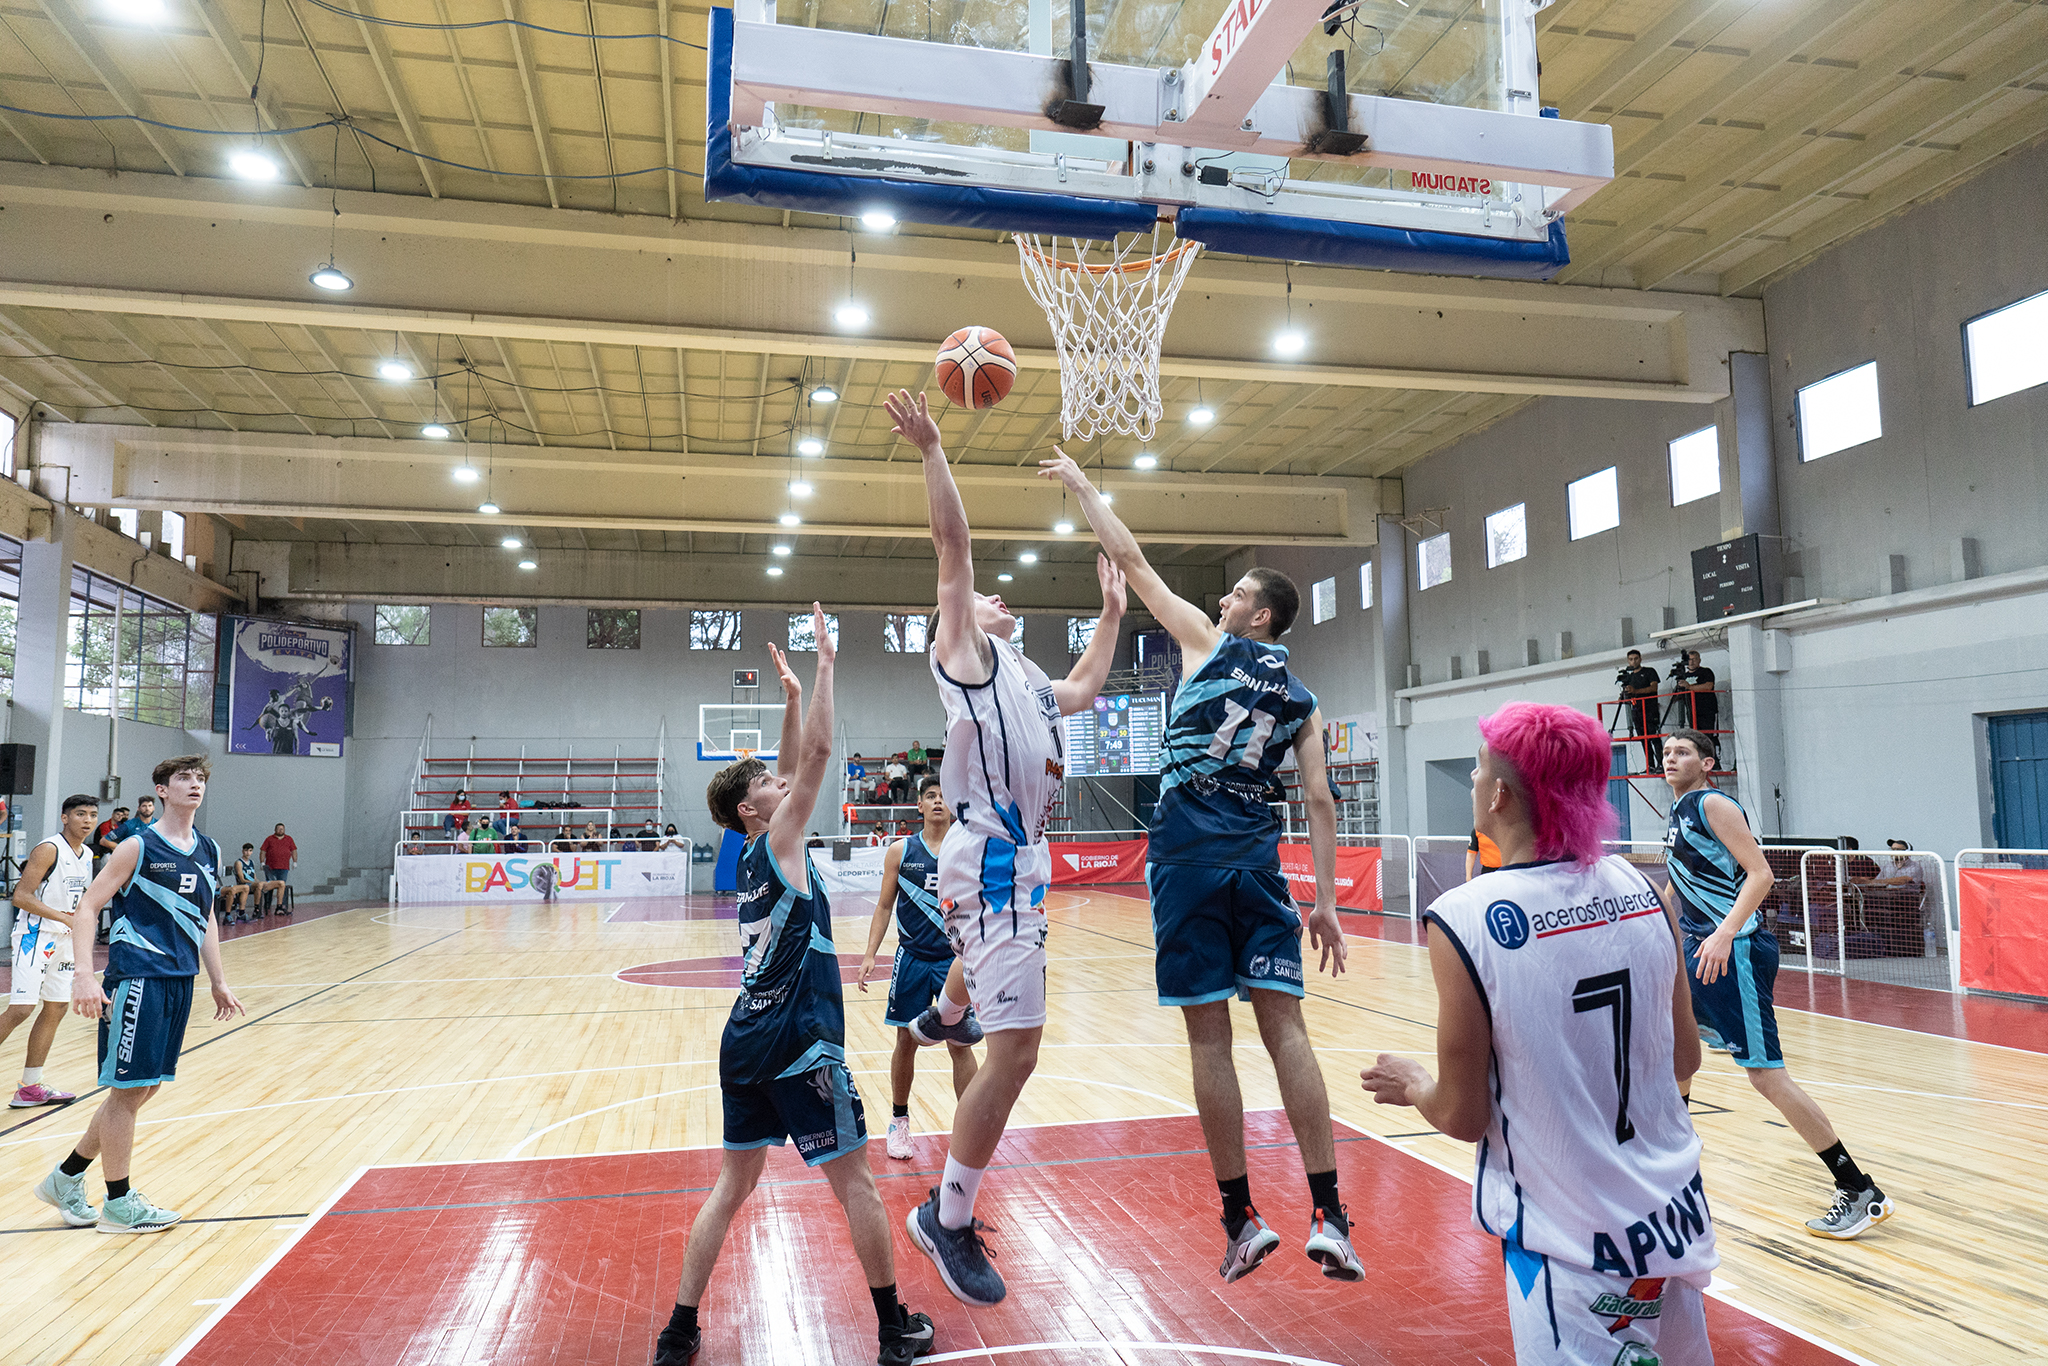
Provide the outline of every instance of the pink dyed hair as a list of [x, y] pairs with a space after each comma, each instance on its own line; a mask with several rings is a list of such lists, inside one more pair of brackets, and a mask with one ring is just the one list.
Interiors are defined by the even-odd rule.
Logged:
[[1530, 809], [1539, 860], [1570, 858], [1587, 867], [1603, 856], [1602, 841], [1612, 835], [1618, 820], [1605, 795], [1611, 767], [1611, 739], [1591, 716], [1567, 707], [1512, 702], [1477, 724], [1490, 751], [1513, 768], [1521, 794]]

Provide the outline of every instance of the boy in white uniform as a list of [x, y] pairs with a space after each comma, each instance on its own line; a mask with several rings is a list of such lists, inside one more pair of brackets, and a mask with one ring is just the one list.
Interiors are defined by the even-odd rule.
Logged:
[[936, 1043], [974, 1005], [986, 1043], [986, 1058], [959, 1099], [943, 1181], [906, 1220], [913, 1240], [932, 1258], [949, 1290], [967, 1304], [991, 1305], [1005, 1297], [1003, 1281], [989, 1262], [973, 1212], [978, 1188], [1036, 1058], [1046, 1016], [1046, 917], [1041, 905], [1052, 871], [1044, 830], [1064, 782], [1062, 718], [1090, 707], [1109, 670], [1124, 606], [1124, 575], [1105, 558], [1097, 556], [1103, 607], [1093, 639], [1066, 679], [1055, 684], [1011, 642], [1016, 620], [999, 597], [975, 592], [971, 533], [962, 501], [924, 397], [900, 391], [885, 400], [896, 433], [921, 451], [939, 571], [939, 608], [931, 633], [931, 664], [948, 715], [941, 784], [957, 821], [939, 853], [939, 894], [947, 930], [964, 973], [949, 979], [938, 1003], [911, 1025], [914, 1036]]
[[22, 1082], [8, 1103], [11, 1109], [70, 1103], [77, 1095], [45, 1086], [41, 1074], [58, 1027], [71, 1002], [75, 963], [72, 915], [91, 880], [93, 853], [88, 842], [98, 822], [97, 799], [81, 794], [67, 797], [62, 805], [60, 833], [37, 844], [31, 851], [11, 900], [18, 911], [12, 933], [12, 977], [8, 1004], [0, 1019], [0, 1042], [42, 1003], [41, 1011], [31, 1028]]
[[1673, 918], [1643, 875], [1618, 857], [1601, 855], [1601, 839], [1614, 817], [1605, 799], [1611, 741], [1596, 721], [1568, 708], [1516, 703], [1479, 722], [1483, 743], [1474, 777], [1475, 826], [1502, 850], [1503, 868], [1440, 896], [1426, 914], [1438, 1006], [1438, 1079], [1413, 1060], [1382, 1054], [1361, 1080], [1379, 1103], [1413, 1105], [1442, 1133], [1478, 1144], [1473, 1223], [1502, 1241], [1510, 1322], [1520, 1366], [1628, 1366], [1632, 1363], [1703, 1366], [1711, 1362], [1701, 1294], [1719, 1260], [1699, 1166], [1700, 1145], [1679, 1087], [1699, 1066], [1700, 1048]]

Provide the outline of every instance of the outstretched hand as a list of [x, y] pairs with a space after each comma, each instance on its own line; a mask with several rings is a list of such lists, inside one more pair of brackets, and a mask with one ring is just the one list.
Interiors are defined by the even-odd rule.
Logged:
[[922, 393], [912, 396], [908, 391], [900, 390], [885, 397], [884, 406], [893, 424], [893, 432], [928, 456], [939, 450], [941, 439], [937, 423], [930, 415], [926, 397]]
[[1058, 481], [1069, 490], [1077, 494], [1090, 486], [1086, 476], [1075, 461], [1057, 446], [1053, 446], [1054, 456], [1040, 460], [1040, 477]]
[[1121, 615], [1126, 608], [1126, 575], [1106, 554], [1098, 552], [1098, 579], [1101, 589], [1105, 614]]
[[801, 684], [789, 663], [785, 652], [770, 642], [768, 647], [779, 681], [784, 690], [786, 698], [800, 696], [802, 692]]
[[820, 604], [813, 602], [813, 621], [816, 650], [821, 665], [833, 662], [836, 657], [836, 646], [828, 630], [825, 615]]

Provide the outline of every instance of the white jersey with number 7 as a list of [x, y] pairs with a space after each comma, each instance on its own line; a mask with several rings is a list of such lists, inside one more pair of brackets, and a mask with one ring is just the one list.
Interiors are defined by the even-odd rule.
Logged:
[[1437, 899], [1427, 913], [1433, 932], [1447, 932], [1470, 973], [1491, 1021], [1494, 1061], [1492, 1116], [1477, 1153], [1473, 1220], [1481, 1230], [1563, 1263], [1626, 1277], [1678, 1277], [1703, 1286], [1720, 1259], [1699, 1168], [1701, 1145], [1675, 1081], [1672, 1003], [1679, 961], [1674, 937], [1657, 894], [1642, 874], [1618, 857], [1607, 856], [1588, 869], [1569, 861], [1517, 865], [1481, 876]]

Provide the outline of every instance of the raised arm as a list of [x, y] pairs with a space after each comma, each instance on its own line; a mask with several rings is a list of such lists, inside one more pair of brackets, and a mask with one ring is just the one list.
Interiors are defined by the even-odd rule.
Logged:
[[808, 888], [808, 873], [804, 845], [805, 831], [830, 764], [834, 730], [833, 683], [836, 649], [829, 635], [821, 605], [812, 604], [818, 662], [809, 709], [803, 721], [799, 756], [789, 790], [769, 821], [769, 847], [791, 887]]
[[1098, 578], [1102, 593], [1103, 606], [1089, 645], [1065, 679], [1053, 684], [1056, 702], [1062, 715], [1072, 715], [1089, 708], [1104, 683], [1113, 658], [1125, 602], [1125, 575], [1106, 555], [1098, 554]]
[[1203, 610], [1174, 594], [1145, 558], [1134, 536], [1104, 501], [1073, 459], [1055, 447], [1055, 457], [1040, 461], [1041, 477], [1057, 480], [1076, 496], [1107, 557], [1121, 570], [1155, 619], [1172, 635], [1189, 661], [1205, 659], [1215, 648], [1221, 632]]
[[771, 642], [768, 648], [780, 682], [785, 692], [785, 710], [777, 747], [778, 752], [777, 773], [787, 778], [794, 772], [802, 737], [802, 687], [788, 662], [786, 653]]
[[868, 980], [891, 919], [898, 892], [900, 865], [907, 840], [899, 840], [889, 846], [884, 855], [881, 883], [876, 906], [871, 922], [869, 935], [859, 970], [857, 985], [862, 992], [866, 992]]
[[949, 677], [966, 684], [980, 684], [993, 676], [993, 655], [975, 621], [975, 596], [971, 533], [963, 503], [940, 440], [938, 425], [930, 416], [925, 395], [900, 391], [885, 398], [885, 406], [896, 434], [919, 449], [925, 478], [932, 536], [939, 563], [938, 603], [939, 628], [936, 642], [939, 663]]
[[1307, 922], [1312, 947], [1320, 949], [1319, 969], [1341, 976], [1345, 968], [1348, 950], [1335, 905], [1335, 861], [1336, 813], [1327, 778], [1321, 713], [1316, 708], [1297, 733], [1293, 744], [1303, 788], [1317, 895]]

